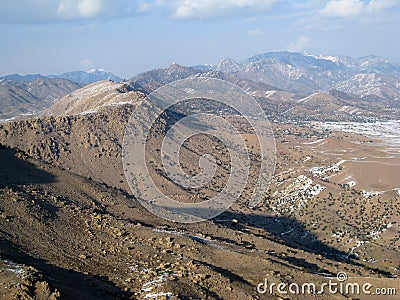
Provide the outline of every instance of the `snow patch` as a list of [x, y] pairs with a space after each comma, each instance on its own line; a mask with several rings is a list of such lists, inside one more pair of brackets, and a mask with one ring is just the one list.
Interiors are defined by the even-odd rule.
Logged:
[[144, 298], [147, 299], [158, 299], [160, 297], [164, 297], [168, 298], [172, 297], [173, 294], [171, 292], [167, 292], [167, 293], [162, 292], [160, 293], [151, 293], [144, 295]]
[[7, 266], [5, 269], [7, 271], [13, 273], [22, 279], [25, 279], [27, 276], [26, 270], [23, 267], [23, 266], [8, 260], [3, 260], [4, 263], [8, 265]]
[[355, 181], [350, 181], [346, 183], [349, 187], [352, 187], [356, 185], [358, 183]]
[[321, 93], [317, 92], [315, 93], [314, 93], [304, 98], [297, 100], [297, 103], [302, 103], [312, 98], [312, 97], [317, 95]]
[[[294, 179], [294, 181], [287, 185], [287, 187], [281, 190], [277, 190], [273, 195], [274, 200], [272, 204], [272, 209], [275, 211], [288, 212], [292, 212], [296, 210], [302, 209], [307, 202], [313, 197], [319, 195], [326, 188], [318, 184], [313, 184], [313, 180], [304, 175], [300, 175]], [[284, 181], [276, 184], [277, 187], [282, 184], [288, 181]]]
[[340, 166], [347, 160], [342, 160], [330, 166], [316, 167], [314, 167], [311, 169], [308, 170], [311, 171], [313, 175], [321, 179], [326, 179], [330, 177], [335, 173], [339, 172], [340, 170]]
[[363, 190], [361, 191], [364, 197], [369, 198], [375, 196], [380, 195], [384, 193], [384, 191], [365, 191]]
[[99, 112], [96, 110], [93, 109], [89, 110], [79, 113], [79, 115], [84, 115], [93, 114]]
[[304, 143], [302, 144], [309, 145], [316, 144], [324, 141], [326, 139], [322, 138], [324, 139], [319, 139], [315, 141]]
[[98, 72], [107, 72], [106, 70], [101, 68], [100, 69], [92, 68], [94, 69], [90, 69], [85, 72], [91, 74]]
[[376, 122], [372, 123], [350, 122], [335, 122], [313, 123], [315, 126], [320, 128], [324, 130], [329, 129], [335, 131], [348, 132], [352, 133], [361, 134], [369, 137], [378, 138], [382, 140], [388, 144], [396, 147], [400, 147], [400, 120], [394, 120], [392, 121]]

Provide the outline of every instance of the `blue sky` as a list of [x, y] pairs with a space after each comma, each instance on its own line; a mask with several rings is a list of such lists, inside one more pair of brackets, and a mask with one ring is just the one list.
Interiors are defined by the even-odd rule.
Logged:
[[173, 61], [183, 65], [216, 64], [226, 57], [241, 60], [259, 53], [286, 50], [328, 55], [347, 55], [357, 57], [372, 54], [400, 62], [400, 0], [241, 0], [48, 0], [3, 0], [0, 5], [0, 75], [13, 73], [28, 74], [36, 73], [55, 74], [73, 70], [84, 70], [96, 67], [106, 69], [126, 79], [145, 70], [169, 66]]

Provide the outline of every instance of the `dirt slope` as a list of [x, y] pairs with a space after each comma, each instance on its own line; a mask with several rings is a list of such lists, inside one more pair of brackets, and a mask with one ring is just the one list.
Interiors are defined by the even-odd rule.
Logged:
[[[248, 212], [227, 212], [216, 220], [193, 225], [173, 224], [157, 218], [145, 211], [135, 200], [121, 192], [43, 163], [28, 158], [22, 153], [2, 148], [0, 152], [0, 160], [2, 165], [0, 187], [1, 235], [0, 252], [2, 259], [34, 267], [48, 284], [48, 290], [57, 290], [62, 299], [143, 299], [167, 296], [173, 299], [201, 298], [206, 299], [257, 299], [256, 285], [266, 277], [273, 282], [322, 282], [326, 279], [321, 274], [334, 274], [342, 269], [353, 275], [365, 275], [374, 273], [352, 261], [338, 261], [322, 256], [314, 250], [292, 248], [293, 241], [285, 241], [280, 234], [265, 231], [261, 225], [272, 221], [265, 215], [255, 215]], [[345, 299], [341, 295], [327, 296], [323, 299]], [[385, 286], [391, 283], [389, 279], [383, 279], [379, 282]], [[0, 290], [0, 298], [5, 297], [8, 291]]]

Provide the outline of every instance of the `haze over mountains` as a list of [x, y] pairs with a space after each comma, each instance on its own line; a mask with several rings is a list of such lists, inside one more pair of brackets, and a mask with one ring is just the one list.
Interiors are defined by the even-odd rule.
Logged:
[[39, 78], [59, 78], [66, 79], [79, 84], [83, 85], [92, 83], [98, 81], [103, 80], [107, 80], [120, 81], [121, 79], [110, 72], [103, 69], [91, 69], [86, 71], [77, 71], [67, 72], [62, 74], [56, 75], [44, 75], [40, 74], [26, 75], [12, 74], [1, 77], [0, 76], [0, 80], [5, 79], [14, 81], [29, 82]]

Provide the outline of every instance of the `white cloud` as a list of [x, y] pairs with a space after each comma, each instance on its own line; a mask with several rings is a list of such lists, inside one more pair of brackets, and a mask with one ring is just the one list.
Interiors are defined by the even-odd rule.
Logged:
[[[181, 19], [212, 18], [242, 16], [247, 22], [259, 20], [265, 13], [292, 16], [300, 15], [315, 16], [321, 16], [326, 18], [343, 17], [348, 18], [362, 15], [373, 16], [387, 12], [392, 8], [400, 5], [400, 0], [308, 0], [300, 3], [292, 0], [185, 0], [2, 0], [0, 14], [0, 23], [14, 22], [18, 23], [51, 22], [92, 19], [106, 19], [130, 17], [145, 13], [159, 13]], [[321, 3], [326, 4], [319, 10]]]
[[85, 69], [93, 68], [94, 66], [94, 64], [92, 60], [88, 58], [83, 59], [80, 63], [80, 65], [83, 69], [87, 70]]
[[259, 13], [268, 10], [277, 0], [203, 0], [175, 0], [171, 6], [173, 10], [172, 16], [183, 19], [196, 18], [207, 18], [231, 15], [238, 13]]
[[256, 29], [248, 31], [248, 35], [251, 36], [258, 36], [262, 34], [262, 31], [258, 30], [259, 29]]
[[40, 22], [52, 22], [70, 20], [101, 19], [105, 19], [132, 16], [142, 13], [150, 5], [159, 5], [161, 0], [97, 0], [9, 0], [1, 2], [0, 19], [0, 23], [13, 22], [27, 23]]
[[399, 1], [397, 0], [372, 0], [368, 3], [367, 7], [367, 11], [374, 13], [383, 11], [394, 7], [399, 5]]
[[291, 51], [298, 52], [303, 51], [308, 48], [309, 45], [311, 40], [309, 36], [302, 35], [300, 36], [299, 36], [297, 40], [293, 42], [289, 45], [289, 50]]
[[78, 8], [79, 12], [82, 17], [93, 17], [100, 13], [102, 9], [102, 5], [101, 0], [81, 0], [78, 4]]
[[97, 17], [101, 17], [101, 13], [106, 8], [105, 4], [103, 0], [60, 0], [58, 6], [56, 14], [60, 17], [64, 19], [89, 19]]
[[364, 2], [360, 0], [330, 0], [320, 12], [322, 16], [334, 18], [346, 18], [357, 17], [361, 15], [366, 15], [377, 14], [382, 12], [391, 8], [399, 5], [399, 2], [396, 0], [371, 0], [368, 2]]
[[60, 0], [57, 11], [57, 15], [65, 19], [92, 18], [98, 16], [103, 9], [103, 5], [102, 0]]
[[320, 11], [323, 16], [330, 17], [353, 17], [358, 15], [363, 12], [365, 8], [363, 3], [359, 0], [330, 0], [322, 10]]

